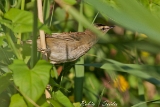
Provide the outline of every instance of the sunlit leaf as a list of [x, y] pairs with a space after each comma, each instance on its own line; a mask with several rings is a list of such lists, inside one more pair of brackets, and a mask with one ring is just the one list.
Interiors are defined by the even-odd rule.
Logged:
[[[60, 91], [56, 91], [58, 92], [53, 92], [52, 95], [55, 101], [56, 101], [62, 105], [66, 107], [74, 107], [67, 97]], [[65, 103], [64, 104], [64, 102], [65, 102]]]
[[53, 106], [58, 107], [65, 107], [57, 101], [52, 99], [50, 101]]
[[23, 61], [19, 60], [14, 60], [14, 63], [8, 67], [13, 71], [13, 79], [15, 83], [19, 88], [22, 93], [30, 98], [34, 101], [37, 101], [39, 99], [43, 92], [49, 81], [49, 72], [51, 68], [51, 65], [47, 63], [46, 62], [41, 60], [39, 61], [38, 62], [34, 68], [30, 70]]
[[23, 98], [23, 97], [18, 94], [16, 94], [11, 97], [11, 102], [9, 107], [27, 107], [27, 106]]
[[[27, 11], [21, 10], [15, 8], [11, 8], [7, 13], [5, 13], [4, 17], [7, 19], [12, 21], [11, 25], [12, 25], [11, 29], [15, 32], [21, 32], [19, 33], [26, 32], [30, 32], [34, 29], [32, 28], [33, 26], [33, 15], [32, 13]], [[44, 25], [43, 25], [39, 22], [38, 24], [41, 29], [43, 29], [45, 32], [50, 33], [50, 30]], [[7, 25], [9, 24], [7, 23], [6, 23]]]

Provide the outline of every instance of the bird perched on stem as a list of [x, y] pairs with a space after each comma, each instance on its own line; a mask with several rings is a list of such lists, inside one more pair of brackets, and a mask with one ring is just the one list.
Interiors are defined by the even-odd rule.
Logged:
[[[98, 39], [98, 38], [93, 32], [89, 30], [85, 30], [84, 32], [79, 32], [61, 33], [54, 33], [51, 35], [46, 35], [47, 52], [50, 60], [50, 63], [54, 64], [58, 64], [67, 62], [71, 62], [76, 60], [80, 57], [84, 55], [87, 51], [89, 51], [92, 46], [96, 43], [97, 43]], [[100, 24], [95, 24], [96, 28], [105, 33], [112, 28], [114, 27], [112, 26], [107, 26]], [[41, 49], [40, 39], [37, 39], [37, 46], [39, 51], [43, 51]]]

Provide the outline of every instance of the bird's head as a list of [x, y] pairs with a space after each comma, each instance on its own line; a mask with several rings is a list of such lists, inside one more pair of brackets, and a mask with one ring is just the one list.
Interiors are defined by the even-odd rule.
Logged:
[[115, 26], [108, 26], [101, 24], [94, 24], [95, 27], [100, 30], [104, 33], [108, 32], [108, 31], [114, 27]]

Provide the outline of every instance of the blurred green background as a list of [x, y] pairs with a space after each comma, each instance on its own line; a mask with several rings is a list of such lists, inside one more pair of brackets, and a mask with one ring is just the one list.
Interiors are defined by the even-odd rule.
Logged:
[[[86, 102], [85, 107], [93, 107], [92, 104], [95, 104], [94, 107], [102, 107], [103, 103], [107, 105], [104, 107], [159, 107], [160, 105], [160, 57], [160, 26], [159, 22], [160, 14], [160, 0], [42, 0], [44, 24], [43, 24], [38, 21], [36, 0], [1, 0], [0, 3], [0, 107], [30, 107], [34, 106], [39, 107], [79, 107]], [[67, 63], [59, 65], [52, 65], [42, 59], [41, 55], [36, 48], [36, 39], [39, 35], [38, 32], [40, 29], [45, 31], [46, 34], [65, 32], [81, 32], [88, 28], [99, 36], [99, 42], [91, 48], [89, 52], [88, 52], [75, 63]], [[101, 23], [105, 25], [113, 25], [116, 26], [112, 29], [104, 36], [93, 27], [92, 23]], [[47, 84], [50, 84], [49, 91], [52, 98], [46, 99], [44, 91], [46, 88]], [[31, 38], [35, 42], [31, 45], [24, 43]]]

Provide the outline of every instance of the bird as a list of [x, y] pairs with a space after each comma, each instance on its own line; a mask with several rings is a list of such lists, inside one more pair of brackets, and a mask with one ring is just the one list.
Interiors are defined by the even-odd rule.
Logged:
[[[51, 64], [58, 64], [75, 61], [78, 59], [90, 50], [93, 45], [97, 43], [98, 39], [97, 35], [88, 29], [87, 29], [83, 32], [74, 32], [56, 33], [52, 33], [51, 35], [47, 34], [45, 36], [46, 41], [47, 51], [49, 58]], [[112, 28], [115, 26], [108, 26], [101, 24], [94, 24], [95, 27], [101, 31], [101, 32], [106, 33]], [[40, 38], [38, 38], [37, 41], [37, 45], [38, 51], [42, 51], [40, 42]]]

